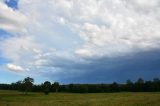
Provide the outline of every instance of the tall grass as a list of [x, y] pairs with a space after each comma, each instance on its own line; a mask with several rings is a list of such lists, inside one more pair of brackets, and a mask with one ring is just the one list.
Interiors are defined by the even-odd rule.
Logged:
[[26, 95], [23, 94], [23, 93], [15, 91], [0, 91], [0, 106], [160, 106], [160, 93], [100, 93], [82, 94], [64, 93], [52, 93], [48, 95], [44, 95], [43, 93], [30, 93]]

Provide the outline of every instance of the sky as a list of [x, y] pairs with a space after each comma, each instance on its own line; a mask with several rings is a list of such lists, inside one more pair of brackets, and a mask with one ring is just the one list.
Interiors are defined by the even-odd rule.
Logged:
[[160, 4], [160, 0], [0, 0], [0, 83], [10, 83], [15, 82], [29, 76], [34, 78], [36, 83], [41, 83], [47, 80], [52, 82], [57, 81], [61, 83], [111, 83], [115, 81], [120, 83], [124, 83], [128, 79], [135, 81], [139, 78], [142, 78], [146, 80], [151, 80], [154, 78], [160, 78]]

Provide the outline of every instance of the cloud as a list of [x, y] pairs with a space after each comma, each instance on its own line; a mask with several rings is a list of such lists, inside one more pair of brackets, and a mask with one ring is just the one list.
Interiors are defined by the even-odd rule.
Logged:
[[[87, 43], [83, 46], [85, 51], [87, 48], [91, 51], [95, 51], [95, 54], [99, 55], [99, 50], [100, 51], [102, 51], [100, 53], [104, 53], [101, 55], [111, 55], [115, 56], [116, 54], [114, 53], [122, 54], [135, 51], [135, 49], [140, 49], [142, 50], [147, 49], [151, 49], [156, 47], [158, 48], [159, 43], [158, 39], [160, 38], [158, 30], [160, 27], [157, 23], [159, 23], [159, 16], [156, 14], [159, 14], [159, 11], [155, 12], [154, 10], [150, 10], [149, 13], [143, 12], [136, 12], [142, 10], [140, 7], [138, 11], [134, 9], [139, 6], [139, 4], [135, 3], [136, 4], [131, 3], [128, 1], [104, 1], [102, 0], [99, 7], [96, 7], [100, 9], [99, 10], [94, 17], [92, 16], [90, 20], [92, 22], [84, 22], [80, 28], [81, 32], [80, 35], [86, 42]], [[101, 23], [96, 23], [97, 20], [94, 20], [94, 18], [98, 18]], [[135, 8], [132, 8], [133, 5]], [[86, 7], [88, 7], [87, 5], [86, 3]], [[146, 8], [141, 7], [144, 9]]]
[[27, 18], [22, 14], [18, 11], [14, 11], [14, 10], [10, 8], [2, 2], [0, 2], [0, 28], [7, 31], [14, 33], [19, 32], [21, 33], [26, 31], [25, 27], [26, 21], [27, 23]]
[[19, 66], [12, 64], [7, 64], [7, 68], [12, 71], [17, 72], [21, 72], [26, 70], [24, 69], [20, 66]]
[[[97, 1], [97, 0], [92, 1], [88, 0], [84, 2], [83, 0], [74, 1], [72, 0], [66, 1], [68, 0], [56, 1], [58, 0], [50, 1], [45, 1], [45, 5], [42, 0], [33, 1], [29, 0], [27, 1], [23, 0], [19, 2], [19, 8], [21, 12], [25, 14], [28, 18], [32, 19], [32, 21], [29, 29], [29, 35], [40, 36], [38, 37], [33, 37], [40, 42], [43, 42], [45, 46], [48, 46], [48, 48], [52, 45], [57, 49], [61, 48], [65, 48], [66, 44], [73, 47], [75, 52], [80, 55], [84, 55], [86, 52], [86, 57], [91, 55], [87, 54], [93, 54], [97, 56], [101, 55], [102, 56], [108, 55], [109, 56], [120, 54], [129, 53], [135, 51], [135, 49], [141, 50], [146, 49], [158, 48], [160, 36], [159, 35], [159, 14], [160, 14], [158, 10], [157, 11], [153, 10], [159, 8], [159, 0], [148, 1], [144, 1], [135, 0], [137, 1], [129, 0], [118, 0], [114, 1], [108, 0], [109, 1], [101, 0]], [[60, 29], [71, 32], [68, 35], [67, 31], [64, 35], [63, 31], [57, 31]], [[148, 12], [139, 12], [147, 9], [153, 8]], [[73, 44], [73, 40], [77, 41], [79, 45], [78, 46]], [[66, 38], [68, 41], [63, 46], [60, 42], [66, 42]], [[47, 43], [42, 41], [45, 39]], [[31, 8], [32, 12], [28, 9]], [[80, 43], [81, 40], [84, 43]], [[74, 33], [74, 40], [73, 38]]]
[[31, 56], [36, 55], [41, 51], [37, 51], [39, 50], [39, 46], [41, 46], [36, 44], [36, 42], [35, 44], [33, 40], [28, 37], [13, 37], [2, 41], [0, 44], [0, 50], [4, 52], [3, 53], [2, 55], [6, 58], [13, 61], [14, 62], [19, 64], [21, 63], [30, 62], [28, 61], [34, 57]]
[[[156, 77], [158, 78], [160, 74], [159, 68], [160, 62], [159, 53], [160, 53], [159, 49], [157, 50], [145, 51], [136, 53], [128, 54], [124, 56], [115, 57], [109, 58], [108, 57], [94, 58], [91, 59], [90, 62], [84, 63], [86, 64], [76, 63], [70, 64], [72, 68], [68, 70], [72, 70], [72, 73], [55, 73], [57, 74], [51, 72], [45, 76], [49, 76], [53, 78], [56, 78], [56, 75], [61, 76], [60, 80], [59, 78], [58, 80], [64, 83], [72, 83], [70, 82], [79, 83], [111, 83], [114, 81], [120, 82], [123, 83], [128, 79], [135, 81], [140, 77], [146, 80], [150, 80]], [[64, 66], [64, 70], [69, 68], [65, 68]]]
[[134, 5], [138, 5], [136, 6], [144, 9], [152, 9], [153, 7], [153, 9], [159, 6], [160, 2], [159, 0], [153, 0], [149, 1], [143, 0], [126, 0], [126, 1], [136, 4]]
[[[0, 2], [0, 13], [1, 15], [0, 28], [9, 32], [15, 35], [19, 35], [8, 39], [3, 40], [0, 44], [0, 49], [3, 53], [3, 56], [8, 59], [14, 64], [16, 64], [32, 71], [27, 73], [35, 74], [39, 73], [43, 76], [51, 73], [52, 77], [59, 79], [63, 79], [62, 76], [66, 75], [66, 78], [77, 76], [81, 76], [86, 73], [88, 74], [93, 72], [95, 73], [103, 69], [98, 67], [119, 67], [111, 65], [108, 61], [116, 59], [120, 57], [127, 56], [131, 54], [135, 54], [140, 52], [145, 53], [144, 51], [151, 51], [159, 48], [160, 32], [159, 33], [160, 25], [160, 5], [159, 0], [145, 1], [147, 0], [75, 0], [44, 0], [20, 0], [18, 4], [18, 10], [14, 10], [8, 7], [3, 3]], [[127, 60], [120, 58], [122, 63]], [[93, 70], [92, 66], [93, 67], [98, 70]], [[105, 61], [101, 59], [105, 57]], [[102, 63], [105, 66], [101, 66]]]

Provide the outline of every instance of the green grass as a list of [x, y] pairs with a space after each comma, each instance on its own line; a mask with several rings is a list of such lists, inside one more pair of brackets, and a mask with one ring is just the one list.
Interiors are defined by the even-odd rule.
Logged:
[[24, 95], [23, 93], [15, 91], [2, 91], [1, 89], [0, 94], [0, 106], [160, 106], [160, 93], [94, 93], [82, 94], [64, 93], [50, 93], [49, 95], [45, 95], [42, 93], [29, 93], [28, 95]]

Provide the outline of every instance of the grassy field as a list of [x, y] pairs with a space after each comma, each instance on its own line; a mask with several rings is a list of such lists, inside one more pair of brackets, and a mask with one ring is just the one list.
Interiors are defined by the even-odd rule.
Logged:
[[82, 94], [63, 93], [52, 93], [48, 95], [44, 95], [43, 93], [29, 93], [28, 95], [24, 95], [23, 93], [15, 91], [0, 91], [0, 106], [160, 106], [160, 93], [100, 93]]

